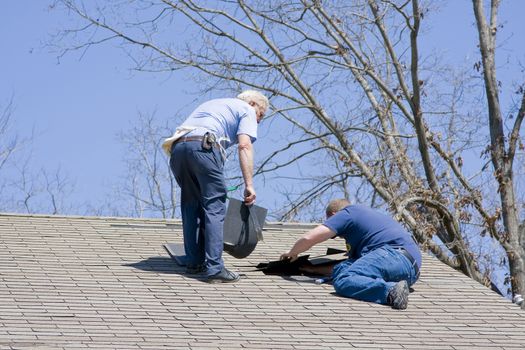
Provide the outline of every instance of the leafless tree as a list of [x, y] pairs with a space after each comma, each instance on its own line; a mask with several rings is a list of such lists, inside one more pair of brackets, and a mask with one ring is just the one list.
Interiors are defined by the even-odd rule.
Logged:
[[118, 135], [120, 142], [124, 145], [126, 150], [124, 160], [126, 167], [126, 172], [116, 185], [117, 193], [125, 208], [129, 208], [128, 215], [141, 217], [145, 216], [160, 215], [164, 218], [174, 218], [176, 214], [176, 182], [171, 173], [168, 160], [161, 148], [163, 138], [170, 136], [172, 131], [167, 125], [161, 126], [153, 113], [149, 114], [139, 113], [138, 121], [128, 129]]
[[[284, 178], [285, 168], [294, 167], [300, 173], [287, 193], [290, 205], [281, 213], [288, 220], [334, 191], [353, 194], [354, 199], [388, 209], [410, 228], [418, 242], [445, 263], [488, 285], [487, 271], [481, 271], [483, 256], [487, 254], [486, 241], [497, 243], [504, 253], [503, 264], [509, 266], [512, 294], [525, 294], [524, 245], [523, 203], [515, 194], [514, 163], [522, 146], [519, 132], [525, 111], [524, 91], [519, 89], [520, 103], [507, 108], [514, 117], [513, 121], [502, 113], [495, 67], [498, 1], [490, 2], [488, 20], [481, 0], [473, 0], [475, 20], [478, 26], [481, 61], [473, 70], [485, 79], [469, 78], [432, 56], [421, 57], [419, 36], [425, 17], [431, 14], [430, 2], [419, 0], [385, 0], [327, 1], [313, 0], [225, 1], [161, 0], [116, 2], [99, 0], [97, 8], [81, 1], [59, 0], [54, 5], [65, 8], [79, 20], [79, 26], [62, 31], [56, 39], [61, 48], [60, 57], [71, 51], [84, 52], [92, 46], [107, 42], [117, 42], [133, 60], [135, 69], [160, 73], [189, 68], [205, 89], [239, 90], [248, 87], [266, 91], [272, 99], [272, 115], [266, 123], [271, 124], [274, 147], [260, 164], [258, 173], [263, 176]], [[488, 110], [479, 108], [484, 88]]]
[[49, 214], [58, 215], [71, 214], [75, 211], [73, 203], [69, 199], [70, 195], [74, 192], [75, 186], [74, 182], [59, 168], [54, 171], [44, 169], [36, 170], [31, 166], [31, 155], [25, 155], [17, 158], [17, 165], [12, 167], [11, 172], [12, 175], [7, 182], [9, 190], [10, 202], [7, 211], [34, 214]]
[[18, 141], [18, 137], [11, 132], [11, 118], [13, 106], [13, 99], [11, 98], [6, 104], [5, 106], [0, 106], [0, 176], [0, 197], [4, 197], [3, 194], [5, 190], [6, 185], [5, 180], [4, 171], [8, 163], [12, 158], [13, 154], [17, 148]]
[[[488, 122], [490, 134], [490, 143], [489, 150], [495, 178], [501, 203], [501, 216], [503, 223], [502, 228], [495, 236], [500, 242], [507, 253], [512, 279], [512, 289], [515, 294], [525, 293], [525, 231], [522, 223], [520, 229], [520, 204], [517, 200], [515, 192], [514, 175], [514, 163], [516, 159], [516, 152], [519, 148], [524, 149], [520, 137], [521, 124], [525, 116], [525, 91], [522, 84], [517, 92], [522, 96], [521, 101], [516, 117], [512, 123], [509, 117], [504, 117], [500, 103], [500, 85], [497, 77], [495, 56], [496, 50], [496, 36], [499, 28], [498, 15], [499, 0], [491, 0], [488, 17], [485, 13], [483, 0], [473, 0], [474, 9], [479, 37], [479, 43], [488, 110]], [[507, 135], [505, 130], [510, 123], [510, 131]]]
[[70, 212], [72, 206], [67, 197], [73, 192], [74, 186], [73, 182], [59, 169], [53, 172], [45, 169], [38, 170], [31, 166], [31, 142], [35, 136], [33, 131], [29, 136], [20, 137], [13, 126], [12, 119], [14, 107], [12, 96], [0, 111], [0, 211], [13, 212], [64, 214]]

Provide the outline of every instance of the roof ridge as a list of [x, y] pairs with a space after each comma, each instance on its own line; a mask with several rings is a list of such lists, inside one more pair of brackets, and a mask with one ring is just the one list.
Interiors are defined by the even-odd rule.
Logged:
[[[174, 218], [153, 218], [143, 217], [113, 216], [77, 215], [55, 214], [22, 213], [0, 212], [0, 217], [7, 216], [7, 217], [46, 218], [69, 219], [101, 220], [123, 221], [152, 222], [158, 223], [159, 221], [163, 222], [180, 224], [182, 219]], [[307, 229], [320, 223], [296, 222], [267, 221], [265, 224], [265, 228], [277, 228], [281, 227], [286, 228], [294, 227]]]

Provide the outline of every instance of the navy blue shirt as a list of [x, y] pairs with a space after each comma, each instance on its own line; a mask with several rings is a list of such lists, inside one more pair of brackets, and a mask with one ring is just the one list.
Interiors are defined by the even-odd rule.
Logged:
[[344, 238], [346, 242], [349, 254], [349, 258], [357, 259], [367, 252], [378, 248], [387, 245], [394, 247], [403, 247], [409, 252], [416, 261], [419, 267], [421, 267], [421, 255], [418, 247], [409, 233], [396, 221], [392, 218], [366, 206], [358, 205], [351, 205], [339, 211], [334, 215], [325, 221], [324, 225], [336, 233], [336, 236]]

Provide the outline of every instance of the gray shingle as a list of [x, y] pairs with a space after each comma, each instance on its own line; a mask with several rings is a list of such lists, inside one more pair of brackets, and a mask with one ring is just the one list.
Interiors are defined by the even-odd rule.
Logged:
[[[275, 259], [312, 225], [270, 223], [264, 233], [264, 240], [248, 258], [240, 260], [225, 255], [227, 266], [246, 275], [238, 284], [211, 285], [182, 274], [183, 270], [174, 265], [162, 248], [162, 243], [181, 242], [181, 222], [171, 220], [13, 215], [0, 215], [0, 296], [0, 349], [189, 349], [348, 349], [352, 348], [395, 349], [522, 349], [525, 342], [525, 321], [523, 311], [509, 301], [425, 254], [420, 280], [415, 286], [406, 311], [393, 310], [385, 306], [337, 297], [330, 285], [316, 285], [306, 278], [284, 278], [264, 275], [252, 268], [259, 263]], [[313, 249], [312, 254], [322, 254], [328, 245], [338, 249], [342, 242], [332, 240]]]

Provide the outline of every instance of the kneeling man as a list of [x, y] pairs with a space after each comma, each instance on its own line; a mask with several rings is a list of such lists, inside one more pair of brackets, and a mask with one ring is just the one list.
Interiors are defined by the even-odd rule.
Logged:
[[406, 309], [408, 304], [409, 287], [417, 281], [421, 264], [421, 255], [417, 245], [410, 234], [396, 221], [390, 217], [365, 206], [359, 205], [351, 205], [347, 199], [338, 199], [330, 202], [326, 210], [327, 220], [298, 239], [290, 250], [281, 255], [282, 260], [287, 259], [296, 260], [297, 256], [317, 244], [337, 236], [345, 239], [349, 258], [335, 266], [332, 273], [333, 283], [336, 293], [342, 296], [370, 302], [388, 305], [395, 309]]

